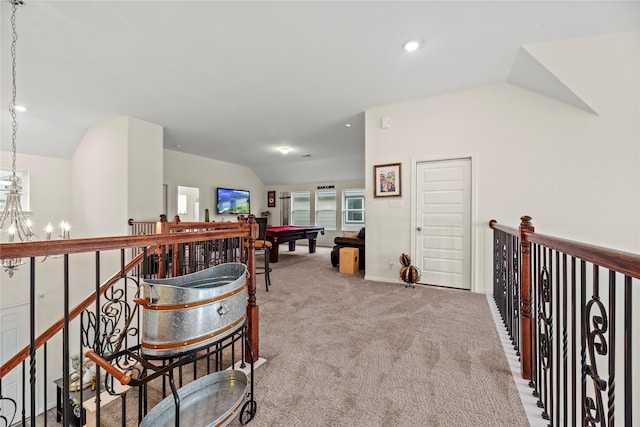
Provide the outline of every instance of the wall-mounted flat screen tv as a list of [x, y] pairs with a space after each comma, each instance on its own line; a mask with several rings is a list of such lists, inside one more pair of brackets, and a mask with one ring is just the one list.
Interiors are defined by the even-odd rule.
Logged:
[[216, 191], [217, 209], [217, 214], [225, 215], [250, 214], [250, 192], [247, 190], [242, 190], [218, 187]]

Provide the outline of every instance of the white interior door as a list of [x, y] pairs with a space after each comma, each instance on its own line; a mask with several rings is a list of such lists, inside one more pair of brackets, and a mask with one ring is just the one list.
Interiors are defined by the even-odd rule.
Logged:
[[[28, 304], [27, 304], [0, 309], [0, 340], [1, 346], [0, 361], [0, 365], [6, 362], [29, 343], [29, 308]], [[0, 417], [4, 417], [7, 423], [11, 423], [13, 417], [13, 424], [18, 423], [23, 404], [28, 408], [29, 403], [30, 393], [26, 393], [27, 402], [22, 402], [22, 368], [18, 367], [2, 378], [2, 399], [0, 399]]]
[[416, 185], [417, 194], [416, 213], [416, 264], [422, 273], [420, 283], [465, 289], [471, 289], [471, 159], [463, 159], [423, 162], [417, 164]]

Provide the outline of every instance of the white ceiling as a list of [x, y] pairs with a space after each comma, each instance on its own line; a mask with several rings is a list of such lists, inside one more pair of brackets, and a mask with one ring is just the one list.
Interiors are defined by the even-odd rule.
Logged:
[[[372, 107], [506, 81], [521, 45], [640, 28], [640, 2], [586, 1], [437, 2], [433, 1], [283, 1], [29, 1], [17, 11], [18, 104], [25, 104], [30, 111], [19, 115], [18, 152], [69, 158], [86, 130], [95, 123], [125, 114], [164, 126], [164, 148], [250, 166], [267, 185], [364, 178], [364, 111]], [[2, 150], [11, 150], [11, 124], [7, 108], [10, 102], [10, 3], [2, 0], [1, 34]], [[409, 54], [402, 50], [403, 43], [417, 37], [425, 43], [419, 51]], [[294, 150], [284, 157], [276, 149], [285, 144]]]

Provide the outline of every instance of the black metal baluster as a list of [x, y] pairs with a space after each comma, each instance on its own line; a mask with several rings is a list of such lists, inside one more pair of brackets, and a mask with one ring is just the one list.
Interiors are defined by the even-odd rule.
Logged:
[[520, 361], [520, 281], [519, 277], [520, 267], [520, 261], [519, 252], [520, 244], [519, 239], [515, 236], [511, 236], [512, 243], [513, 247], [512, 256], [514, 264], [513, 281], [514, 279], [514, 298], [513, 302], [514, 310], [513, 317], [514, 331], [513, 335], [514, 339], [514, 349]]
[[532, 372], [531, 377], [532, 378], [529, 384], [533, 389], [533, 396], [539, 399], [540, 395], [539, 388], [539, 372], [538, 365], [539, 361], [538, 344], [538, 316], [539, 310], [538, 285], [538, 275], [533, 273], [539, 269], [538, 261], [539, 257], [539, 245], [531, 245], [531, 251], [530, 251], [532, 259], [531, 266], [531, 300], [532, 298], [531, 311], [531, 329], [532, 327], [531, 336], [532, 346], [531, 353], [531, 368]]
[[541, 396], [537, 404], [542, 410], [542, 418], [546, 420], [550, 419], [548, 410], [550, 386], [550, 369], [552, 345], [549, 328], [550, 315], [547, 309], [549, 305], [551, 292], [547, 257], [547, 248], [543, 248], [541, 265], [540, 272], [538, 279], [538, 296], [539, 300], [538, 304], [539, 308], [538, 319], [540, 360], [540, 380], [539, 380]]
[[80, 317], [79, 340], [79, 379], [77, 380], [79, 385], [79, 394], [80, 416], [79, 418], [81, 426], [83, 423], [83, 419], [82, 415], [83, 411], [83, 386], [84, 388], [83, 379], [84, 376], [83, 373], [83, 324], [85, 315], [85, 311], [83, 311]]
[[555, 323], [553, 315], [554, 294], [553, 291], [553, 274], [554, 270], [553, 255], [553, 251], [549, 248], [549, 270], [547, 280], [547, 295], [548, 293], [547, 305], [545, 305], [545, 312], [547, 316], [545, 322], [546, 332], [548, 336], [548, 351], [549, 363], [547, 371], [547, 385], [548, 395], [545, 404], [545, 410], [547, 414], [549, 422], [549, 427], [551, 427], [554, 413], [554, 391], [553, 387], [554, 381], [554, 371], [555, 367], [554, 360], [553, 346], [555, 338], [554, 329]]
[[608, 356], [609, 360], [608, 369], [609, 373], [608, 386], [608, 423], [609, 427], [614, 427], [615, 395], [615, 346], [616, 342], [615, 337], [615, 326], [616, 322], [615, 309], [616, 305], [615, 301], [616, 297], [615, 284], [616, 286], [615, 272], [610, 270], [609, 275], [609, 346], [610, 350]]
[[[93, 348], [97, 355], [104, 356], [104, 349], [102, 345], [101, 332], [101, 315], [100, 311], [101, 307], [100, 278], [100, 252], [96, 250], [95, 257], [95, 290], [96, 294], [95, 311], [96, 322], [95, 329], [95, 342]], [[95, 402], [96, 406], [96, 425], [101, 425], [100, 421], [101, 417], [101, 369], [99, 365], [95, 363], [96, 370], [95, 374], [96, 392], [96, 398]]]
[[[123, 283], [124, 299], [124, 307], [128, 308], [128, 299], [127, 297], [128, 293], [128, 289], [126, 276], [125, 265], [126, 265], [125, 258], [125, 250], [124, 248], [120, 250], [120, 272], [121, 282]], [[130, 313], [128, 309], [124, 309], [124, 325], [129, 325]], [[129, 334], [125, 332], [124, 339], [124, 348], [129, 348], [128, 344], [128, 340]]]
[[562, 326], [562, 364], [563, 366], [562, 371], [563, 375], [562, 382], [562, 406], [563, 408], [562, 423], [558, 423], [558, 425], [568, 426], [568, 394], [569, 390], [568, 381], [568, 347], [567, 324], [567, 307], [568, 303], [567, 298], [568, 276], [567, 271], [567, 255], [563, 252], [562, 263]]
[[509, 338], [511, 338], [511, 344], [514, 345], [515, 341], [513, 338], [513, 314], [516, 310], [513, 301], [513, 241], [505, 232], [505, 237], [507, 241], [507, 254], [506, 252], [507, 259], [505, 260], [507, 264], [507, 296], [508, 300], [507, 307], [507, 318], [509, 322]]
[[586, 262], [581, 259], [580, 271], [581, 293], [580, 298], [581, 318], [581, 397], [582, 419], [581, 424], [586, 421], [586, 407], [584, 403], [586, 396], [586, 386], [587, 382], [586, 373], [586, 345], [587, 337], [586, 314]]
[[70, 407], [69, 396], [69, 377], [70, 373], [69, 368], [69, 255], [65, 253], [64, 258], [63, 298], [64, 321], [63, 332], [63, 374], [62, 407], [63, 411], [62, 416], [64, 426], [68, 426], [69, 424], [68, 416]]
[[576, 364], [577, 354], [577, 343], [576, 312], [576, 291], [577, 281], [576, 258], [572, 256], [571, 259], [571, 280], [570, 284], [571, 288], [571, 308], [570, 312], [571, 316], [571, 367], [572, 400], [571, 411], [572, 427], [577, 427], [577, 383], [577, 368]]
[[632, 278], [629, 276], [625, 276], [624, 295], [624, 367], [625, 389], [624, 395], [625, 405], [625, 426], [632, 426], [632, 389], [632, 350], [633, 346], [632, 337]]
[[25, 405], [26, 399], [26, 388], [25, 386], [27, 381], [26, 380], [26, 363], [24, 360], [21, 365], [22, 365], [22, 408], [21, 412], [22, 420], [22, 425], [25, 426], [26, 424], [26, 409]]
[[592, 297], [586, 306], [586, 315], [583, 321], [585, 325], [587, 336], [587, 350], [589, 358], [588, 363], [585, 367], [585, 375], [590, 377], [593, 388], [593, 398], [585, 395], [584, 400], [584, 405], [586, 413], [585, 424], [591, 426], [598, 424], [605, 426], [606, 422], [604, 415], [604, 406], [602, 393], [606, 390], [607, 382], [602, 379], [598, 371], [597, 360], [598, 355], [605, 356], [608, 354], [608, 347], [605, 335], [608, 329], [608, 317], [604, 306], [601, 301], [600, 295], [599, 278], [599, 269], [598, 265], [593, 265], [593, 288]]
[[43, 415], [44, 423], [44, 427], [47, 427], [48, 422], [47, 411], [47, 385], [48, 381], [47, 380], [48, 376], [47, 371], [47, 341], [45, 341], [43, 345], [43, 379], [44, 377], [43, 386], [43, 401], [45, 402], [44, 407], [44, 417]]
[[[561, 329], [562, 328], [561, 313], [560, 307], [565, 302], [561, 300], [561, 292], [560, 288], [561, 284], [561, 274], [562, 266], [560, 260], [560, 254], [557, 250], [555, 253], [555, 290], [553, 299], [555, 306], [555, 316], [553, 324], [555, 331], [554, 335], [556, 351], [554, 361], [558, 361], [554, 365], [554, 372], [553, 370], [555, 389], [552, 395], [552, 414], [554, 415], [556, 427], [560, 425], [560, 411], [561, 387], [561, 362], [562, 358], [561, 347], [562, 338]], [[558, 403], [553, 404], [554, 401]]]
[[36, 369], [35, 322], [35, 257], [31, 257], [30, 260], [30, 420], [33, 426], [35, 425], [36, 419]]

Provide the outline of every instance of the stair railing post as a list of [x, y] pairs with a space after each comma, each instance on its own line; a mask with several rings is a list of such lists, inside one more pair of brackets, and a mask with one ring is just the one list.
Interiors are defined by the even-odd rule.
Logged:
[[534, 227], [529, 216], [522, 216], [519, 229], [520, 233], [521, 259], [520, 279], [521, 291], [520, 329], [521, 333], [521, 375], [523, 379], [532, 380], [532, 340], [533, 338], [532, 329], [531, 284], [531, 268], [530, 245], [526, 233], [530, 233], [534, 232]]

